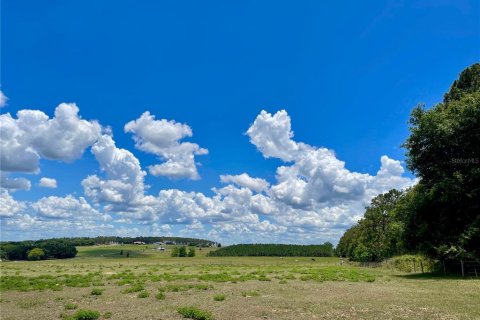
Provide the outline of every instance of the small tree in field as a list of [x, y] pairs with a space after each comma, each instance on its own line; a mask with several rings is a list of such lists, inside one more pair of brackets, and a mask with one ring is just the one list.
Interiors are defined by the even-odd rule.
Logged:
[[178, 256], [181, 257], [186, 257], [187, 255], [187, 251], [185, 246], [183, 246], [179, 248], [179, 252]]
[[178, 257], [179, 255], [179, 251], [178, 247], [174, 247], [172, 250], [171, 255], [171, 257]]
[[188, 257], [195, 257], [195, 248], [190, 248], [188, 252]]
[[30, 250], [27, 255], [28, 260], [33, 261], [41, 260], [45, 258], [45, 253], [43, 249], [39, 248], [35, 248], [31, 250]]

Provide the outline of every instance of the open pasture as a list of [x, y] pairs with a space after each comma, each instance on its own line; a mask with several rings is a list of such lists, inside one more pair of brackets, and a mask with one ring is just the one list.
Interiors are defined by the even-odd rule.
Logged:
[[156, 251], [152, 245], [78, 247], [78, 256], [72, 259], [39, 261], [1, 262], [1, 319], [71, 319], [80, 310], [98, 310], [99, 319], [184, 319], [182, 314], [195, 316], [188, 307], [195, 307], [206, 312], [216, 319], [474, 319], [480, 318], [480, 281], [469, 279], [437, 277], [429, 275], [395, 273], [390, 270], [361, 268], [344, 264], [337, 258], [225, 257], [207, 257], [208, 249], [197, 250], [197, 257], [170, 258], [170, 245], [165, 252]]

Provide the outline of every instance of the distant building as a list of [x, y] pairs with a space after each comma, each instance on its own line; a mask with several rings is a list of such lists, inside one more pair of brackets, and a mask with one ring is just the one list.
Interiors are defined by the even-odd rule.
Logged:
[[142, 245], [147, 244], [145, 242], [141, 241], [134, 241], [133, 244], [138, 245]]
[[156, 250], [163, 251], [165, 251], [165, 248], [163, 247], [159, 247], [157, 248], [156, 249]]

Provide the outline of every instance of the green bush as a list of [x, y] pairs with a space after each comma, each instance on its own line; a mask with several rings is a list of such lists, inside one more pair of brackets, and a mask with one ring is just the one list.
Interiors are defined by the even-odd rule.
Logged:
[[210, 312], [201, 310], [195, 307], [182, 307], [177, 309], [177, 312], [181, 314], [183, 317], [198, 320], [213, 320], [214, 318], [212, 314]]
[[178, 257], [179, 255], [179, 251], [178, 247], [174, 247], [171, 252], [171, 257]]
[[214, 296], [214, 300], [217, 301], [224, 301], [226, 297], [225, 296], [224, 294], [218, 294]]
[[75, 320], [95, 320], [99, 318], [100, 317], [100, 313], [98, 311], [90, 310], [79, 310], [73, 315], [72, 319]]
[[39, 248], [34, 248], [27, 252], [27, 259], [31, 261], [36, 261], [41, 260], [45, 258], [45, 252], [43, 249]]
[[179, 249], [179, 253], [178, 256], [181, 257], [186, 257], [187, 255], [187, 251], [185, 246], [181, 246]]
[[140, 292], [139, 292], [137, 296], [139, 298], [146, 298], [150, 296], [149, 292], [145, 290], [144, 290]]
[[91, 295], [102, 295], [102, 294], [104, 290], [99, 288], [94, 288], [93, 290], [92, 288]]
[[195, 257], [196, 254], [195, 249], [196, 248], [190, 248], [187, 255], [189, 257]]

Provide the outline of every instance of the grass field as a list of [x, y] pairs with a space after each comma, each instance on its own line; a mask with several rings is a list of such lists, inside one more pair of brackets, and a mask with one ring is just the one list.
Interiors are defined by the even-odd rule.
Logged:
[[480, 280], [439, 277], [430, 275], [394, 273], [390, 270], [361, 268], [341, 264], [338, 258], [290, 258], [268, 257], [205, 257], [209, 249], [197, 250], [197, 256], [192, 258], [172, 258], [168, 249], [164, 252], [155, 251], [152, 246], [111, 246], [80, 247], [78, 256], [73, 259], [26, 262], [1, 262], [0, 303], [0, 319], [70, 319], [81, 310], [99, 311], [99, 319], [182, 319], [186, 316], [202, 319], [201, 315], [195, 308], [205, 311], [203, 319], [213, 318], [218, 320], [225, 319], [480, 319]]

